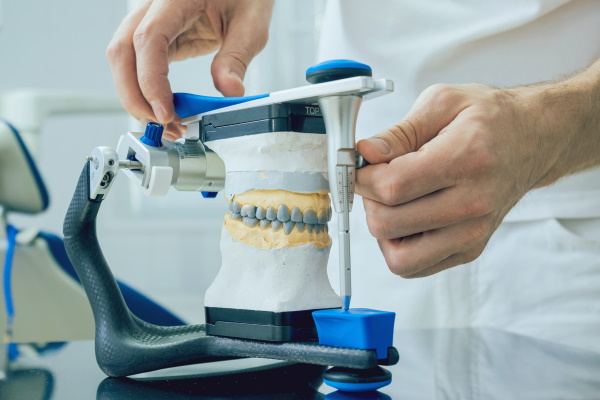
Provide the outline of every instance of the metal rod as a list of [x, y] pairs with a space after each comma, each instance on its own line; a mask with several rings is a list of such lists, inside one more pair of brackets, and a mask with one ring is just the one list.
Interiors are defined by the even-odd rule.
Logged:
[[119, 168], [130, 169], [143, 169], [143, 165], [142, 163], [138, 161], [126, 160], [120, 160], [119, 163]]
[[348, 175], [348, 168], [344, 166], [342, 169], [342, 211], [338, 223], [339, 250], [340, 262], [339, 266], [340, 284], [340, 295], [342, 299], [343, 308], [346, 312], [349, 309], [352, 292], [351, 291], [351, 267], [350, 244], [349, 221], [349, 198]]

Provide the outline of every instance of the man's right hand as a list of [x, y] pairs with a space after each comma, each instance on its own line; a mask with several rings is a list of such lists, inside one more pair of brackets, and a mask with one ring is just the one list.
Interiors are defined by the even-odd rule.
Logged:
[[211, 72], [215, 86], [224, 96], [244, 96], [243, 78], [249, 63], [266, 45], [273, 4], [273, 0], [142, 0], [138, 5], [121, 23], [107, 49], [107, 55], [113, 75], [114, 82], [123, 106], [131, 115], [142, 122], [157, 121], [166, 126], [166, 139], [174, 139], [181, 136], [183, 129], [174, 110], [173, 96], [168, 78], [168, 65], [170, 61], [177, 61], [218, 51], [212, 62]]

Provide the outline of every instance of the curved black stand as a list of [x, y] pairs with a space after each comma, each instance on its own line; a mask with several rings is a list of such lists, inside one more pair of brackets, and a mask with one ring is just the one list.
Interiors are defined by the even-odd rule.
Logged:
[[89, 163], [86, 163], [79, 180], [64, 223], [65, 246], [70, 259], [80, 279], [92, 307], [96, 328], [96, 358], [101, 369], [109, 376], [120, 377], [175, 366], [246, 357], [266, 358], [304, 363], [363, 369], [373, 368], [379, 364], [392, 365], [398, 362], [398, 354], [395, 348], [390, 347], [387, 360], [378, 360], [375, 351], [319, 345], [315, 342], [275, 343], [207, 336], [204, 325], [165, 327], [147, 323], [134, 316], [127, 307], [98, 243], [95, 222], [102, 200], [89, 200]]

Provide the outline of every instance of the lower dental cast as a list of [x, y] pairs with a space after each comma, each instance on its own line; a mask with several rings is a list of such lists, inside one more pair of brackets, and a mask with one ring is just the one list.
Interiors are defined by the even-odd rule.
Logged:
[[227, 170], [225, 194], [230, 210], [225, 216], [221, 239], [222, 264], [218, 275], [205, 295], [205, 306], [275, 312], [296, 311], [340, 307], [341, 301], [331, 286], [327, 274], [327, 264], [331, 243], [327, 225], [332, 215], [328, 191], [325, 135], [288, 132], [275, 132], [220, 140], [205, 143], [223, 159]]

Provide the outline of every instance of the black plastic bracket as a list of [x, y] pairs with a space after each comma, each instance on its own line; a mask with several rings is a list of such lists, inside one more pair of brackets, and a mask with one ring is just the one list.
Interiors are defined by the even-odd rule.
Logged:
[[205, 307], [206, 333], [210, 335], [277, 342], [308, 341], [314, 341], [318, 340], [317, 332], [312, 312], [317, 310], [307, 310], [288, 312], [274, 312], [212, 307]]
[[204, 115], [198, 126], [199, 139], [203, 142], [273, 132], [291, 132], [317, 134], [325, 134], [325, 124], [319, 106], [310, 104], [282, 103], [284, 104], [273, 104], [245, 109]]

